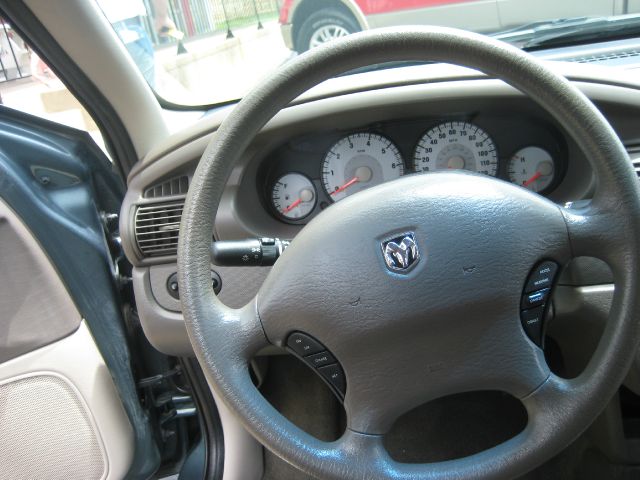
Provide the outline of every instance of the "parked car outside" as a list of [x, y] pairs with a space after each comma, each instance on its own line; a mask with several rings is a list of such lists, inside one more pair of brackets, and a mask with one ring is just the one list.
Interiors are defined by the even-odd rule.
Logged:
[[640, 12], [640, 0], [561, 0], [541, 0], [536, 2], [536, 8], [532, 9], [528, 0], [284, 0], [280, 12], [279, 20], [284, 41], [288, 48], [301, 53], [322, 43], [359, 31], [381, 27], [417, 24], [428, 24], [461, 28], [481, 32], [497, 31], [532, 22], [571, 17], [616, 15]]

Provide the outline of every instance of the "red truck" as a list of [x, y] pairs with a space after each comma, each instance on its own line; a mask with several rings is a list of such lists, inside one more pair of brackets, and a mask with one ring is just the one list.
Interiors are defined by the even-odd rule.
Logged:
[[531, 0], [283, 0], [279, 19], [285, 44], [292, 50], [302, 52], [327, 41], [359, 31], [379, 27], [416, 24], [426, 24], [456, 27], [479, 32], [492, 32], [531, 22], [559, 18], [616, 15], [640, 11], [640, 0], [535, 0], [536, 8], [531, 8]]

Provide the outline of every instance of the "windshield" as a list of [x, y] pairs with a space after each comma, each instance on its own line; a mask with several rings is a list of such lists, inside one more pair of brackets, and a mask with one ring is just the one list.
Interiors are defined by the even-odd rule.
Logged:
[[319, 45], [359, 31], [391, 26], [432, 25], [455, 27], [495, 36], [526, 50], [543, 50], [564, 46], [640, 37], [640, 0], [485, 0], [96, 0], [148, 83], [165, 102], [185, 106], [207, 106], [239, 99], [262, 78], [295, 56]]

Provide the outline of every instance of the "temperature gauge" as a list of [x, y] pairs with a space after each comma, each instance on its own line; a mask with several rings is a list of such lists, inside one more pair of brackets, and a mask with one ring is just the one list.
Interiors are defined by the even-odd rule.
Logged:
[[272, 187], [271, 196], [272, 204], [280, 216], [288, 220], [297, 220], [306, 217], [314, 209], [316, 202], [316, 191], [314, 186], [310, 179], [301, 174], [295, 173], [288, 173], [278, 179]]
[[529, 189], [535, 192], [540, 192], [548, 188], [553, 181], [555, 172], [555, 167], [553, 159], [550, 153], [543, 149], [535, 146], [528, 146], [517, 151], [511, 158], [507, 166], [507, 171], [511, 182]]

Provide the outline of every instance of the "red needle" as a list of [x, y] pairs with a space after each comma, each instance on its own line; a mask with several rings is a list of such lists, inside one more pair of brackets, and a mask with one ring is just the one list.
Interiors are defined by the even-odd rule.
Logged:
[[330, 195], [334, 195], [343, 191], [359, 181], [359, 180], [358, 176], [354, 177], [346, 183], [330, 193]]
[[541, 177], [542, 175], [538, 170], [535, 174], [523, 183], [523, 186], [526, 187]]
[[302, 203], [302, 199], [299, 198], [290, 205], [283, 210], [282, 213], [286, 214], [287, 213]]

